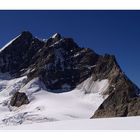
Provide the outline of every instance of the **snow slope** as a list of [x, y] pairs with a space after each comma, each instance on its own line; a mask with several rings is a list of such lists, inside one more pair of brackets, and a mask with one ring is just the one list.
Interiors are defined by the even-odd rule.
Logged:
[[[7, 73], [3, 74], [0, 74], [0, 129], [3, 130], [135, 130], [140, 130], [140, 125], [138, 122], [140, 121], [140, 117], [115, 118], [107, 119], [89, 119], [93, 114], [94, 112], [99, 106], [107, 97], [102, 96], [102, 94], [107, 88], [109, 84], [107, 79], [100, 81], [93, 81], [92, 76], [79, 85], [78, 84], [77, 88], [71, 91], [57, 94], [56, 93], [48, 92], [45, 88], [42, 82], [37, 78], [36, 78], [31, 81], [27, 83], [27, 77], [25, 76], [18, 78], [13, 78]], [[16, 107], [10, 107], [9, 103], [11, 96], [18, 90], [26, 93], [30, 101], [29, 105], [24, 105], [18, 108]]]
[[[36, 78], [31, 81], [27, 83], [27, 78], [26, 76], [14, 79], [13, 79], [7, 74], [3, 75], [2, 73], [0, 76], [0, 115], [0, 126], [24, 124], [36, 122], [43, 122], [58, 121], [75, 119], [90, 118], [99, 106], [105, 99], [108, 96], [104, 97], [103, 98], [102, 94], [107, 88], [109, 84], [107, 79], [100, 81], [96, 81], [94, 82], [91, 77], [82, 83], [75, 89], [71, 91], [62, 93], [56, 93], [48, 92], [45, 88], [42, 82], [37, 78]], [[24, 105], [20, 107], [11, 107], [9, 104], [11, 96], [18, 90], [22, 92], [25, 92], [31, 102], [27, 105]]]
[[52, 122], [38, 123], [22, 125], [15, 126], [1, 127], [0, 128], [2, 130], [140, 130], [140, 123], [137, 122], [140, 122], [140, 117], [123, 117], [121, 118], [114, 118], [96, 119], [82, 119], [76, 120], [62, 121]]

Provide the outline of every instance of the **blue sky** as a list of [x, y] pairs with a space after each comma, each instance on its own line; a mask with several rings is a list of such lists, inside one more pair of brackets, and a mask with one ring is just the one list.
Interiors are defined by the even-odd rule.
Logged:
[[91, 48], [95, 51], [100, 54], [108, 53], [113, 54], [116, 56], [118, 62], [123, 70], [133, 82], [135, 82], [140, 88], [140, 54], [140, 11], [0, 11], [0, 48], [4, 45], [10, 40], [21, 33], [23, 30], [28, 30], [34, 34], [32, 35], [42, 38], [47, 38], [53, 34], [58, 32], [64, 36], [68, 37], [72, 37], [81, 47], [86, 47]]

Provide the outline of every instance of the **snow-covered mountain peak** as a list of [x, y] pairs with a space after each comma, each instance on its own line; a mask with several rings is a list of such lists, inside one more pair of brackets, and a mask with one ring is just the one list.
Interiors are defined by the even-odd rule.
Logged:
[[15, 40], [21, 36], [21, 34], [17, 36], [6, 44], [0, 49], [0, 53], [1, 52], [14, 42]]
[[[104, 55], [100, 55], [88, 48], [82, 48], [71, 38], [61, 37], [61, 35], [57, 33], [44, 42], [34, 37], [29, 31], [24, 31], [7, 45], [5, 49], [0, 54], [0, 72], [3, 74], [7, 73], [12, 77], [9, 79], [0, 76], [0, 101], [0, 112], [4, 106], [7, 110], [4, 115], [9, 114], [9, 109], [11, 112], [9, 117], [8, 115], [6, 119], [1, 120], [6, 124], [13, 123], [22, 123], [28, 121], [43, 121], [67, 119], [76, 118], [91, 117], [126, 116], [135, 115], [133, 114], [139, 115], [140, 98], [138, 96], [139, 88], [132, 83], [123, 72], [119, 66], [114, 56], [108, 54]], [[14, 114], [16, 109], [20, 111], [16, 114]], [[71, 110], [67, 108], [73, 108]], [[94, 111], [96, 112], [94, 116]]]
[[32, 34], [28, 31], [22, 31], [24, 32], [20, 32], [22, 33], [20, 34], [6, 44], [2, 47], [1, 46], [0, 52], [1, 52], [11, 46], [16, 46], [17, 43], [19, 42], [19, 43], [23, 41], [21, 40], [27, 41], [33, 38]]
[[53, 39], [58, 38], [60, 39], [61, 37], [62, 36], [58, 33], [56, 33], [52, 35], [52, 37]]

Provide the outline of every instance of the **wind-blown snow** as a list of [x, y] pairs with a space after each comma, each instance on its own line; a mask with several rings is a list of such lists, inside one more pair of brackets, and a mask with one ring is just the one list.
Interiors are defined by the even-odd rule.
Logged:
[[59, 33], [55, 33], [52, 37], [53, 38], [55, 38], [58, 34]]
[[[1, 89], [0, 94], [0, 126], [11, 125], [23, 124], [37, 122], [41, 122], [60, 121], [65, 120], [90, 118], [93, 115], [96, 110], [105, 99], [107, 96], [105, 97], [101, 94], [107, 89], [108, 85], [108, 81], [107, 79], [93, 82], [92, 77], [87, 79], [87, 80], [82, 83], [75, 89], [71, 91], [62, 93], [60, 94], [50, 92], [45, 89], [45, 87], [41, 81], [37, 78], [36, 78], [31, 81], [27, 83], [27, 78], [26, 76], [15, 79], [9, 79], [5, 78], [6, 76], [2, 77], [2, 79], [0, 75], [1, 80], [0, 81], [0, 85]], [[30, 102], [28, 105], [24, 105], [20, 107], [11, 107], [9, 104], [12, 94], [16, 92], [16, 91], [25, 92], [28, 97]]]
[[84, 119], [76, 120], [62, 121], [52, 122], [38, 123], [22, 125], [6, 127], [0, 128], [0, 129], [7, 130], [140, 130], [140, 123], [137, 122], [140, 122], [140, 117], [123, 117], [121, 118], [113, 118], [95, 119]]
[[19, 35], [10, 41], [0, 49], [0, 53], [1, 52], [6, 48], [14, 41], [21, 35]]

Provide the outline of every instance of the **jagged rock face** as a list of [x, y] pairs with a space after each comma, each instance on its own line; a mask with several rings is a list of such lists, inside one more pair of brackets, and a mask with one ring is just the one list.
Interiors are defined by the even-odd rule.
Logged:
[[22, 32], [22, 34], [17, 38], [8, 46], [1, 52], [0, 53], [0, 71], [3, 72], [8, 72], [13, 75], [17, 76], [23, 75], [26, 71], [29, 81], [35, 77], [39, 77], [45, 84], [48, 90], [50, 90], [58, 92], [66, 91], [70, 90], [74, 88], [80, 83], [85, 80], [91, 75], [93, 67], [96, 63], [99, 57], [100, 56], [90, 49], [81, 48], [70, 38], [64, 38], [59, 34], [58, 33], [54, 35], [45, 42], [41, 41], [34, 37], [32, 35], [30, 32]]
[[[101, 78], [101, 74], [102, 75], [104, 76], [102, 78], [106, 77], [109, 79], [110, 85], [108, 89], [104, 94], [105, 94], [109, 95], [107, 99], [103, 102], [95, 113], [92, 118], [111, 117], [122, 117], [129, 116], [140, 115], [140, 108], [139, 110], [140, 105], [139, 100], [140, 102], [140, 96], [139, 98], [140, 91], [138, 87], [130, 81], [127, 77], [122, 71], [114, 58], [113, 56], [110, 60], [106, 61], [108, 62], [108, 64], [104, 65], [106, 66], [102, 69], [100, 65], [95, 69], [101, 68], [101, 72], [103, 69], [104, 69], [104, 72], [105, 73], [100, 72], [98, 73], [96, 78]], [[104, 56], [108, 58], [110, 57], [108, 56]]]
[[91, 75], [92, 71], [92, 67], [97, 61], [99, 57], [96, 53], [89, 49], [80, 48], [71, 38], [61, 38], [60, 34], [55, 36], [55, 37], [48, 40], [43, 48], [33, 59], [37, 60], [31, 68], [31, 72], [29, 72], [28, 77], [31, 78], [37, 76], [41, 77], [40, 78], [45, 84], [48, 90], [50, 90], [58, 92], [66, 91], [70, 90], [74, 88], [80, 83], [86, 79]]
[[0, 53], [0, 71], [4, 73], [5, 72], [9, 72], [11, 74], [18, 74], [25, 71], [29, 66], [32, 62], [32, 57], [36, 54], [39, 49], [43, 47], [44, 43], [36, 38], [33, 37], [31, 33], [27, 32], [21, 32], [23, 33], [10, 44], [1, 52]]
[[[61, 92], [68, 91], [73, 89], [82, 82], [88, 78], [92, 76], [93, 81], [108, 79], [109, 83], [108, 89], [104, 92], [102, 96], [107, 95], [108, 97], [101, 105], [94, 114], [92, 118], [99, 117], [114, 117], [123, 116], [140, 115], [140, 96], [139, 98], [140, 91], [138, 87], [130, 81], [127, 77], [123, 72], [117, 63], [115, 56], [107, 54], [103, 56], [97, 54], [93, 51], [91, 49], [81, 48], [70, 38], [64, 38], [58, 33], [49, 38], [46, 43], [32, 36], [32, 34], [28, 32], [24, 32], [17, 38], [8, 46], [2, 51], [0, 53], [0, 72], [8, 72], [13, 75], [19, 76], [23, 75], [27, 75], [29, 81], [38, 76], [42, 82], [43, 81], [45, 85], [47, 90], [51, 90], [53, 92]], [[20, 106], [25, 103], [28, 103], [28, 98], [27, 100], [26, 94], [22, 94], [16, 93], [13, 97], [11, 101], [11, 105], [16, 106]]]
[[10, 104], [12, 106], [20, 107], [21, 106], [25, 104], [28, 104], [29, 102], [28, 98], [25, 93], [21, 92], [16, 92], [11, 99]]

